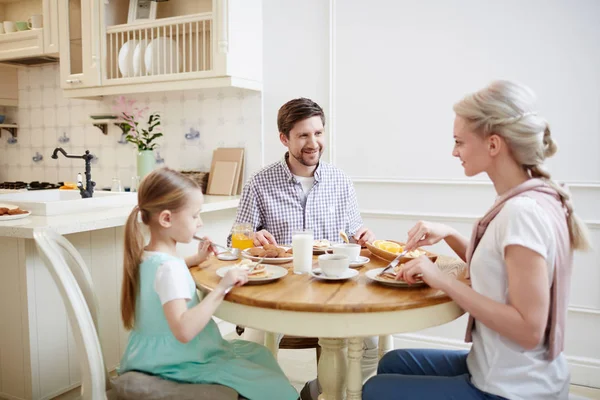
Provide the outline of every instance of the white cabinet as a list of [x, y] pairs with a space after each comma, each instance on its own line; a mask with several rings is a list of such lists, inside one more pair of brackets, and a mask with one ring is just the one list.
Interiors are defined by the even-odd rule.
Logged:
[[[81, 44], [84, 52], [89, 49], [88, 54], [81, 57], [73, 49], [74, 40], [78, 39], [77, 29], [73, 28], [75, 7], [71, 11], [70, 19], [65, 15], [69, 10], [66, 4], [81, 6], [86, 1], [78, 0], [60, 0], [61, 40], [61, 65], [61, 69], [72, 68], [62, 74], [66, 97], [89, 97], [127, 93], [135, 93], [226, 86], [233, 86], [256, 90], [262, 90], [262, 0], [182, 0], [152, 3], [151, 9], [155, 16], [144, 20], [131, 20], [128, 2], [116, 0], [102, 1], [92, 0], [91, 11], [81, 7], [81, 25], [92, 30], [98, 29], [97, 34], [81, 32]], [[74, 74], [73, 66], [77, 66], [79, 74]], [[61, 21], [70, 21], [68, 28]], [[100, 7], [97, 14], [93, 7]], [[99, 48], [99, 59], [95, 53]], [[82, 67], [80, 57], [84, 60]]]
[[59, 50], [58, 23], [58, 0], [0, 0], [0, 21], [20, 22], [26, 24], [32, 16], [42, 15], [42, 28], [21, 30], [0, 34], [0, 62], [6, 62], [24, 65], [32, 65], [56, 60]]
[[99, 52], [99, 26], [98, 22], [99, 6], [99, 0], [60, 0], [58, 11], [60, 24], [60, 65], [61, 85], [62, 89], [93, 87], [100, 85]]

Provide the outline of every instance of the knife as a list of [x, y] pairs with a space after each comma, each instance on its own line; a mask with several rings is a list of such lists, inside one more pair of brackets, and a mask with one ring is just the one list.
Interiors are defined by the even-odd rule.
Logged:
[[395, 257], [395, 259], [390, 262], [379, 274], [379, 275], [383, 275], [388, 269], [393, 268], [397, 266], [401, 258], [406, 255], [408, 251], [406, 250], [403, 251]]

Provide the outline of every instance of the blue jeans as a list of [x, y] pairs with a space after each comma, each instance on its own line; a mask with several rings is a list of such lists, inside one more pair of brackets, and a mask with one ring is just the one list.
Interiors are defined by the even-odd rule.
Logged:
[[368, 380], [363, 387], [363, 400], [392, 400], [429, 399], [436, 400], [440, 399], [455, 400], [496, 400], [504, 398], [483, 392], [472, 385], [466, 362], [468, 352], [430, 349], [401, 349], [387, 353], [379, 362], [377, 375]]

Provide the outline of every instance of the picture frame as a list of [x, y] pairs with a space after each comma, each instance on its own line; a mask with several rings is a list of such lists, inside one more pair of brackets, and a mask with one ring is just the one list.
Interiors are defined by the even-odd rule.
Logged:
[[157, 11], [157, 5], [156, 1], [148, 0], [129, 0], [128, 24], [147, 21], [156, 19]]

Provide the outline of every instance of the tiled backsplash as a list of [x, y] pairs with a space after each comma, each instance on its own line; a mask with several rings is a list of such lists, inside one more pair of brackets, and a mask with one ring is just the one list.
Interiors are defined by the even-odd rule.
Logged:
[[[17, 143], [10, 143], [10, 134], [4, 130], [0, 139], [0, 181], [75, 181], [77, 173], [84, 171], [84, 161], [77, 159], [67, 159], [61, 156], [56, 161], [50, 157], [55, 147], [63, 147], [68, 153], [81, 154], [87, 149], [98, 158], [92, 162], [92, 176], [99, 188], [110, 186], [113, 177], [119, 177], [124, 186], [128, 186], [136, 170], [136, 150], [133, 144], [122, 141], [120, 128], [109, 124], [108, 135], [102, 134], [100, 130], [92, 125], [89, 114], [112, 114], [116, 96], [108, 96], [100, 100], [65, 99], [60, 88], [58, 64], [19, 69], [19, 108], [6, 107], [7, 122], [17, 122], [19, 126]], [[246, 151], [246, 176], [261, 167], [261, 93], [231, 88], [224, 88], [129, 95], [125, 97], [137, 100], [139, 106], [148, 106], [151, 111], [160, 112], [164, 136], [157, 142], [161, 145], [156, 154], [168, 166], [175, 169], [209, 170], [213, 151], [216, 147], [244, 147]]]

